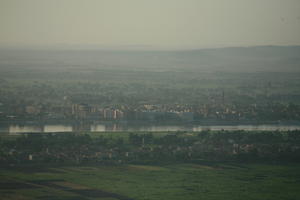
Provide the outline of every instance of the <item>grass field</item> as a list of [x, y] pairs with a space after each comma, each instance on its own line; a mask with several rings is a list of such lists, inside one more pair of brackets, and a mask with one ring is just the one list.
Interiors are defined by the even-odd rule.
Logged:
[[277, 165], [265, 164], [218, 164], [210, 165], [188, 164], [155, 166], [141, 165], [103, 166], [85, 166], [51, 167], [31, 167], [27, 166], [21, 167], [2, 168], [0, 171], [0, 199], [16, 199], [25, 200], [29, 199], [62, 200], [93, 200], [97, 199], [106, 200], [118, 199], [123, 200], [197, 200], [201, 199], [208, 200], [221, 199], [242, 200], [269, 200], [298, 200], [300, 197], [300, 164], [294, 164]]

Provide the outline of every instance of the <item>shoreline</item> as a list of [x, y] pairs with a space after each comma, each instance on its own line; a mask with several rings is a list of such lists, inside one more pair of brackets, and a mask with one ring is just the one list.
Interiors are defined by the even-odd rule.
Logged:
[[74, 120], [10, 120], [8, 121], [0, 121], [0, 126], [3, 125], [34, 125], [38, 126], [49, 125], [65, 125], [69, 126], [80, 125], [97, 125], [101, 124], [106, 125], [117, 125], [140, 126], [246, 126], [250, 125], [254, 126], [271, 125], [294, 126], [300, 126], [300, 121], [294, 120], [288, 120], [284, 121], [280, 120], [276, 121], [262, 121], [250, 120], [232, 121], [212, 120], [190, 121], [186, 122], [180, 121], [152, 121], [130, 120], [109, 121], [95, 120], [80, 120], [82, 121]]

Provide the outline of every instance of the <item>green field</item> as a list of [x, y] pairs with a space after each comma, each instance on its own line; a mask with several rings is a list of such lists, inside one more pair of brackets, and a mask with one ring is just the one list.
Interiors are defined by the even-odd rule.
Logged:
[[217, 199], [272, 200], [296, 200], [300, 198], [300, 164], [222, 164], [220, 163], [203, 165], [197, 164], [180, 164], [156, 166], [140, 165], [98, 166], [81, 166], [47, 167], [30, 166], [2, 168], [0, 171], [0, 193], [1, 199], [41, 199], [62, 200], [89, 199], [114, 200], [112, 199], [128, 200], [132, 199], [137, 200], [194, 200], [205, 199], [210, 200]]

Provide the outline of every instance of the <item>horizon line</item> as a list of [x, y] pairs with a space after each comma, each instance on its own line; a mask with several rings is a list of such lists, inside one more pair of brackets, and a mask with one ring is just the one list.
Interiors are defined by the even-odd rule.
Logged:
[[275, 45], [271, 44], [259, 45], [234, 45], [204, 46], [165, 46], [141, 45], [112, 45], [90, 44], [69, 44], [37, 45], [0, 45], [0, 49], [3, 50], [75, 50], [73, 51], [80, 50], [91, 50], [114, 51], [187, 51], [211, 49], [215, 49], [238, 48], [243, 48], [266, 47], [300, 47], [300, 44], [290, 45]]

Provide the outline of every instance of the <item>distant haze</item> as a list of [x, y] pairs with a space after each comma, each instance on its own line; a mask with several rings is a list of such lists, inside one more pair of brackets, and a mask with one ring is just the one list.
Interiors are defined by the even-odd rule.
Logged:
[[149, 47], [164, 48], [191, 48], [237, 46], [276, 45], [300, 45], [300, 0], [294, 0], [0, 0], [0, 47], [11, 46], [64, 46], [89, 45], [107, 47], [128, 47], [145, 48]]

